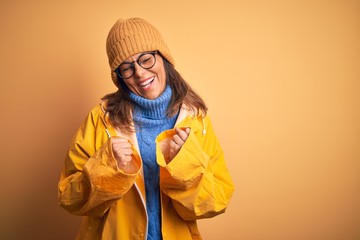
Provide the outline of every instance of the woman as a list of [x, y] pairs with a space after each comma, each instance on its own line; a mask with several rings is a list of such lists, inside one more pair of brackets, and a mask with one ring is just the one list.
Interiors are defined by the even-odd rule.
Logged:
[[167, 46], [157, 30], [145, 20], [138, 18], [120, 19], [114, 24], [107, 38], [107, 52], [113, 81], [118, 88], [117, 92], [105, 96], [100, 104], [93, 109], [82, 124], [72, 140], [58, 187], [60, 205], [72, 214], [86, 216], [76, 239], [182, 239], [202, 239], [196, 224], [197, 219], [213, 217], [225, 211], [234, 190], [233, 184], [225, 163], [222, 150], [213, 130], [204, 101], [197, 95], [174, 68], [174, 61]]

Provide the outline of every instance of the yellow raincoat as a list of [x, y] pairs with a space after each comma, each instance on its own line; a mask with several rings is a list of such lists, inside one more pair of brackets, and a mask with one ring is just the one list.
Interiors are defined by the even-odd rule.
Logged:
[[[85, 216], [79, 232], [77, 238], [83, 240], [131, 240], [147, 240], [147, 223], [146, 200], [141, 158], [135, 133], [127, 135], [113, 128], [105, 119], [102, 104], [91, 111], [73, 138], [68, 154], [65, 160], [65, 166], [62, 172], [58, 187], [59, 204], [70, 213]], [[161, 208], [162, 212], [162, 235], [164, 240], [179, 240], [202, 239], [196, 223], [197, 219], [213, 217], [225, 211], [234, 190], [234, 186], [225, 163], [222, 149], [214, 133], [209, 117], [196, 116], [182, 107], [176, 123], [176, 127], [189, 127], [191, 131], [187, 139], [179, 152], [169, 164], [166, 163], [168, 141], [175, 133], [174, 128], [163, 132], [156, 138], [156, 149], [157, 161], [160, 167]], [[129, 174], [119, 169], [112, 151], [112, 141], [113, 137], [123, 137], [129, 140], [132, 145], [134, 153], [133, 158], [135, 169], [135, 174]]]

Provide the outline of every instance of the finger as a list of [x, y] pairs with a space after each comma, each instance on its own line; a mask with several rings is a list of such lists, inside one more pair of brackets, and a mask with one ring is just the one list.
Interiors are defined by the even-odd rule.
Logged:
[[183, 142], [187, 139], [188, 135], [186, 132], [186, 130], [178, 129], [176, 131], [178, 136], [180, 137]]
[[174, 141], [170, 141], [169, 146], [169, 157], [167, 163], [171, 161], [177, 154], [180, 151], [181, 145], [176, 144]]
[[176, 150], [180, 149], [182, 145], [182, 141], [178, 142], [175, 142], [174, 140], [170, 141], [169, 146], [169, 148], [172, 150]]
[[122, 155], [127, 156], [131, 156], [133, 154], [133, 150], [131, 149], [121, 149], [123, 148], [117, 149], [115, 148], [113, 151], [115, 155], [120, 156], [118, 157], [122, 157]]
[[111, 137], [112, 141], [117, 143], [122, 142], [129, 142], [128, 139], [121, 137], [112, 137], [112, 139]]
[[181, 128], [175, 128], [176, 133], [180, 133], [183, 132], [187, 134], [188, 136], [190, 133], [190, 128], [188, 127], [185, 127]]
[[128, 142], [113, 142], [113, 147], [117, 148], [118, 149], [122, 148], [123, 149], [131, 148], [131, 144]]
[[113, 148], [114, 156], [115, 154], [117, 158], [121, 158], [123, 156], [131, 156], [133, 153], [132, 149], [126, 148], [127, 149], [119, 148]]
[[121, 160], [118, 161], [118, 164], [119, 168], [125, 169], [124, 168], [129, 165], [130, 161], [132, 160], [131, 157], [125, 156], [123, 156]]
[[177, 145], [182, 146], [184, 142], [178, 134], [175, 134], [172, 139], [173, 142]]
[[121, 155], [117, 160], [119, 166], [125, 166], [131, 162], [132, 161], [132, 157], [131, 156]]
[[170, 144], [169, 148], [170, 150], [170, 158], [174, 158], [172, 157], [175, 156], [179, 151], [181, 147], [182, 146], [177, 145], [175, 142], [171, 141]]
[[112, 142], [113, 148], [118, 148], [116, 149], [125, 148], [123, 149], [127, 148], [131, 148], [132, 146], [130, 142], [126, 139], [124, 138], [120, 138], [119, 137], [111, 139], [113, 140]]
[[125, 138], [121, 137], [111, 137], [111, 140], [113, 144], [123, 144], [128, 143], [130, 144], [129, 140]]
[[123, 163], [128, 164], [131, 160], [132, 162], [132, 158], [131, 155], [124, 155], [123, 159]]
[[126, 156], [131, 156], [133, 154], [133, 150], [130, 148], [128, 149], [127, 147], [126, 149], [122, 149], [121, 153], [122, 151], [122, 155], [123, 154]]

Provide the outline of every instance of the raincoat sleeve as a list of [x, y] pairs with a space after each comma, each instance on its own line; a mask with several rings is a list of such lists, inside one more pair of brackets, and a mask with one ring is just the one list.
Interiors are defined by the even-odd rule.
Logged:
[[112, 150], [112, 138], [108, 137], [104, 124], [99, 116], [101, 112], [96, 107], [87, 117], [73, 138], [67, 155], [65, 161], [65, 165], [62, 171], [58, 187], [59, 205], [72, 214], [99, 217], [103, 216], [113, 202], [121, 198], [132, 186], [135, 180], [136, 174], [127, 174], [118, 168]]
[[193, 220], [212, 217], [224, 212], [229, 202], [234, 190], [234, 185], [224, 160], [224, 155], [219, 142], [215, 134], [209, 117], [203, 119], [203, 128], [199, 127], [201, 120], [196, 121], [199, 124], [190, 124], [191, 131], [187, 139], [179, 152], [169, 164], [166, 164], [168, 142], [175, 133], [173, 129], [163, 132], [157, 139], [157, 151], [158, 163], [160, 166], [160, 184], [162, 192], [166, 195], [171, 198], [173, 206], [181, 217], [186, 220]]

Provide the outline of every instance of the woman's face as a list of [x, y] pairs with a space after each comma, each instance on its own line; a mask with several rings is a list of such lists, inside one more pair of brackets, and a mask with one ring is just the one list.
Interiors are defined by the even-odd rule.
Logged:
[[166, 77], [163, 59], [160, 55], [156, 54], [155, 55], [156, 62], [155, 62], [154, 66], [148, 69], [145, 69], [139, 65], [138, 60], [140, 56], [140, 61], [147, 61], [147, 59], [143, 60], [143, 53], [139, 53], [128, 58], [122, 63], [132, 63], [133, 61], [134, 67], [134, 74], [129, 78], [123, 80], [129, 89], [134, 93], [142, 97], [149, 99], [155, 99], [161, 95], [165, 89], [166, 85]]

